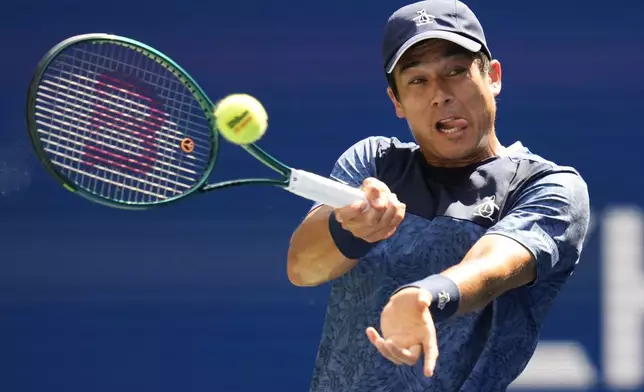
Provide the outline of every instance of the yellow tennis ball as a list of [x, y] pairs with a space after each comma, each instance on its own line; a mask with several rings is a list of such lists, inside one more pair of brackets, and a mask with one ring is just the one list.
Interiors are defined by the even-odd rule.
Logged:
[[247, 94], [233, 94], [223, 98], [214, 108], [214, 114], [217, 127], [222, 136], [232, 143], [239, 144], [250, 144], [255, 142], [263, 136], [268, 126], [268, 116], [262, 104], [255, 98]]

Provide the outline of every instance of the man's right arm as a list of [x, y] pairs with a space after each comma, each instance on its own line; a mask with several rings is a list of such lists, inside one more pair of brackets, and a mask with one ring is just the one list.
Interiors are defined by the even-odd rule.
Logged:
[[357, 264], [357, 259], [349, 259], [342, 254], [336, 245], [329, 231], [329, 218], [334, 208], [322, 205], [312, 210], [292, 235], [288, 252], [287, 265], [287, 272], [289, 280], [296, 286], [316, 286], [339, 277], [353, 268]]
[[[287, 272], [289, 280], [296, 286], [315, 286], [340, 277], [354, 267], [362, 256], [366, 255], [374, 245], [392, 235], [404, 217], [406, 206], [398, 201], [385, 184], [376, 179], [377, 175], [375, 161], [380, 154], [381, 144], [388, 142], [380, 138], [367, 138], [357, 143], [344, 152], [334, 165], [331, 177], [336, 180], [361, 189], [365, 192], [367, 200], [337, 209], [324, 205], [314, 207], [292, 235], [287, 257]], [[367, 202], [369, 207], [366, 212]]]

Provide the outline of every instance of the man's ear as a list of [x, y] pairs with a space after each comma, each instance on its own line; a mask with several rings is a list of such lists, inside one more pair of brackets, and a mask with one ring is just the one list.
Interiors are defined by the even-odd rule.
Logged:
[[488, 74], [488, 82], [493, 95], [495, 97], [499, 95], [501, 91], [502, 85], [502, 70], [500, 62], [497, 60], [492, 60], [490, 63], [490, 68]]
[[387, 87], [387, 93], [394, 106], [395, 112], [397, 117], [403, 119], [401, 118], [405, 118], [404, 111], [402, 106], [399, 101], [396, 97], [391, 87]]

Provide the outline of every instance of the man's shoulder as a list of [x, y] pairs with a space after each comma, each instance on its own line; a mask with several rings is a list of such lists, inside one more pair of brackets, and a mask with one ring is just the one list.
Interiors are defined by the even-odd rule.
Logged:
[[337, 161], [343, 167], [369, 167], [373, 173], [370, 174], [379, 178], [383, 171], [389, 172], [400, 170], [401, 167], [405, 167], [409, 161], [413, 159], [418, 148], [418, 145], [412, 142], [404, 142], [393, 136], [369, 136], [355, 142], [348, 148], [347, 148]]
[[561, 164], [543, 157], [530, 151], [525, 146], [507, 153], [507, 157], [515, 166], [515, 172], [507, 190], [506, 198], [508, 207], [521, 205], [532, 206], [548, 206], [549, 211], [556, 211], [581, 224], [589, 219], [590, 211], [590, 200], [589, 187], [579, 171], [573, 166]]
[[528, 148], [519, 142], [505, 149], [504, 158], [516, 166], [516, 171], [513, 182], [515, 186], [523, 185], [544, 179], [544, 178], [553, 179], [559, 182], [563, 182], [568, 185], [585, 188], [586, 182], [578, 169], [573, 166], [559, 163], [553, 160], [548, 159], [537, 153], [533, 152]]

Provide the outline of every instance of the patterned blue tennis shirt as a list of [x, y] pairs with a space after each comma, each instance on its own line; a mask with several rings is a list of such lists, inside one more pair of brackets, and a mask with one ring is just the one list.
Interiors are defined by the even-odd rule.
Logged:
[[[442, 168], [429, 166], [416, 144], [399, 142], [396, 138], [370, 137], [356, 143], [341, 155], [332, 169], [331, 178], [360, 188], [364, 178], [374, 177], [385, 183], [407, 207], [405, 218], [393, 236], [379, 243], [350, 271], [333, 282], [310, 390], [314, 392], [353, 392], [452, 391], [475, 392], [502, 391], [522, 372], [534, 352], [544, 318], [553, 301], [578, 263], [589, 220], [589, 198], [586, 184], [577, 171], [545, 160], [518, 143], [506, 149], [503, 154], [466, 167]], [[397, 366], [384, 358], [368, 340], [364, 330], [370, 326], [379, 326], [380, 313], [394, 291], [401, 286], [441, 272], [460, 262], [476, 241], [484, 235], [492, 233], [512, 238], [527, 248], [536, 257], [538, 277], [531, 284], [506, 292], [483, 309], [436, 323], [439, 356], [434, 376], [430, 378], [423, 376], [421, 359], [416, 366]]]

